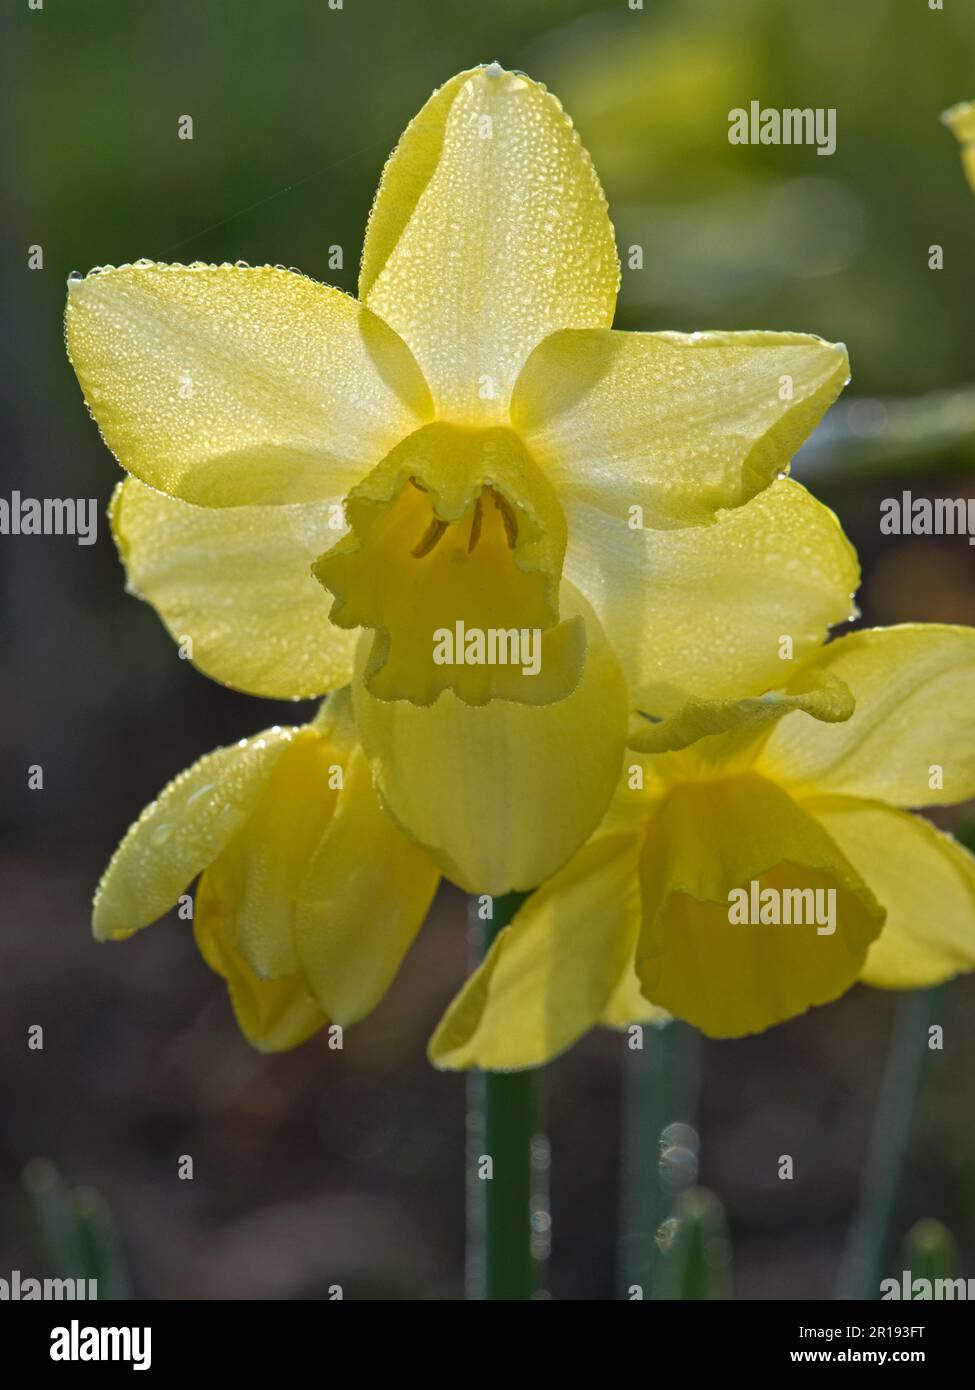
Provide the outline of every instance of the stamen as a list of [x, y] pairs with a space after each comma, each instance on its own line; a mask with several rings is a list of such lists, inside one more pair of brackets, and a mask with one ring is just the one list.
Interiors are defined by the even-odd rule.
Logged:
[[474, 503], [473, 514], [470, 533], [467, 547], [468, 553], [472, 552], [478, 543], [480, 537], [482, 524], [482, 501], [479, 494]]
[[416, 546], [410, 551], [414, 558], [422, 558], [430, 552], [437, 544], [446, 530], [448, 523], [435, 516], [431, 521], [427, 529]]
[[512, 549], [516, 548], [518, 533], [518, 523], [513, 509], [508, 501], [499, 493], [492, 488], [491, 492], [492, 498], [502, 517], [508, 545]]

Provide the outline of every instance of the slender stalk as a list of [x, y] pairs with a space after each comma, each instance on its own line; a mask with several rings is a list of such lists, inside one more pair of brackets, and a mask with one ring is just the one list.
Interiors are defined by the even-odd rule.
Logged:
[[839, 1298], [875, 1300], [879, 1295], [879, 1285], [888, 1248], [890, 1229], [910, 1145], [928, 1046], [929, 1029], [936, 1020], [945, 987], [907, 993], [898, 1000], [894, 1024], [861, 1180], [858, 1208], [848, 1236], [841, 1263], [838, 1290]]
[[673, 1155], [684, 1163], [664, 1163], [668, 1127], [677, 1124], [688, 1127], [688, 1141], [696, 1110], [698, 1038], [688, 1025], [673, 1020], [662, 1027], [644, 1026], [642, 1049], [629, 1050], [625, 1053], [618, 1293], [622, 1299], [632, 1298], [636, 1288], [644, 1299], [659, 1299], [667, 1296], [664, 1250], [658, 1237], [665, 1222], [671, 1217], [678, 1190], [696, 1181], [696, 1149]]
[[38, 1158], [28, 1162], [22, 1174], [23, 1185], [31, 1199], [40, 1233], [52, 1264], [52, 1273], [61, 1278], [89, 1281], [96, 1287], [98, 1300], [123, 1299], [128, 1296], [128, 1279], [111, 1212], [102, 1195], [89, 1188], [69, 1190], [54, 1164], [48, 1160]]
[[[467, 1288], [469, 1298], [492, 1300], [529, 1300], [536, 1294], [540, 1285], [539, 1228], [547, 1223], [539, 1172], [548, 1151], [538, 1135], [538, 1072], [530, 1070], [509, 1073], [473, 1072], [468, 1081], [468, 1221]], [[511, 893], [493, 900], [493, 916], [488, 920], [478, 921], [474, 899], [475, 928], [480, 929], [479, 955], [486, 954], [498, 933], [509, 923], [528, 894]]]

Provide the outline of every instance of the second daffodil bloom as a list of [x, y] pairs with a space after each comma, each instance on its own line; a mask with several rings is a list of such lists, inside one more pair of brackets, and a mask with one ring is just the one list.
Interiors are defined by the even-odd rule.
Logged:
[[[527, 840], [518, 865], [482, 864], [464, 845], [521, 834], [511, 823], [470, 822], [471, 788], [438, 819], [428, 802], [414, 828], [394, 787], [382, 789], [405, 823], [465, 880], [487, 871], [486, 888], [529, 887], [565, 859], [601, 818], [617, 774], [625, 733], [624, 676], [636, 707], [666, 721], [687, 702], [727, 698], [774, 684], [778, 635], [789, 632], [801, 654], [848, 616], [856, 569], [833, 515], [784, 474], [795, 451], [840, 391], [849, 373], [845, 348], [798, 332], [630, 333], [612, 330], [620, 272], [613, 230], [596, 173], [560, 103], [532, 79], [494, 64], [460, 73], [435, 92], [405, 132], [385, 168], [366, 232], [357, 300], [282, 267], [139, 262], [72, 279], [66, 315], [68, 354], [105, 440], [129, 475], [113, 505], [114, 527], [133, 582], [176, 635], [193, 638], [194, 658], [206, 673], [250, 693], [280, 697], [315, 696], [351, 678], [355, 635], [362, 633], [357, 681], [363, 700], [432, 714], [407, 725], [379, 712], [370, 721], [369, 753], [386, 779], [398, 763], [389, 740], [402, 735], [428, 769], [453, 765], [482, 730], [481, 784], [520, 768], [512, 806], [531, 803], [538, 722], [516, 714], [564, 704], [559, 802], [579, 803], [532, 862]], [[477, 727], [460, 715], [495, 708]]]
[[634, 763], [602, 827], [568, 864], [526, 902], [447, 1012], [431, 1043], [431, 1057], [440, 1066], [522, 1067], [545, 1062], [598, 1022], [625, 1023], [653, 1004], [719, 1038], [756, 1032], [839, 996], [856, 981], [902, 990], [933, 985], [975, 965], [975, 856], [926, 820], [900, 808], [952, 804], [975, 796], [975, 629], [910, 625], [846, 635], [806, 660], [791, 685], [775, 699], [749, 702], [746, 728], [705, 738], [685, 750], [642, 758]]
[[117, 850], [96, 892], [93, 925], [98, 940], [124, 940], [168, 911], [199, 875], [193, 915], [195, 938], [205, 961], [225, 979], [240, 1028], [250, 1042], [265, 1052], [293, 1048], [327, 1023], [352, 1024], [378, 1004], [426, 915], [440, 876], [425, 853], [396, 829], [380, 808], [367, 762], [356, 741], [347, 691], [330, 698], [314, 723], [297, 729], [276, 727], [205, 756], [170, 783], [130, 829]]

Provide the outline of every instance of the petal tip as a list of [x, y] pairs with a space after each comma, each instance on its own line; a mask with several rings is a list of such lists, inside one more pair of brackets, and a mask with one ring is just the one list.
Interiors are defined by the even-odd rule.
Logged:
[[953, 105], [940, 114], [940, 120], [960, 138], [964, 138], [966, 131], [970, 124], [975, 126], [975, 101], [963, 101]]

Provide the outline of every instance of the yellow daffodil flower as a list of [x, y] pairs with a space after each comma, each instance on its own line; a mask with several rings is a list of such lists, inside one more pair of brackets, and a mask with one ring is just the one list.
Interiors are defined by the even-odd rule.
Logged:
[[[833, 515], [784, 474], [792, 455], [848, 379], [846, 349], [809, 335], [777, 332], [629, 333], [611, 329], [620, 274], [613, 231], [596, 173], [561, 105], [539, 83], [493, 64], [459, 74], [436, 92], [409, 126], [385, 168], [366, 232], [357, 300], [281, 267], [133, 264], [72, 279], [65, 320], [69, 355], [104, 439], [129, 474], [112, 505], [113, 528], [134, 590], [150, 601], [206, 674], [250, 693], [278, 697], [316, 696], [351, 679], [357, 632], [356, 718], [392, 814], [461, 881], [489, 891], [532, 886], [566, 860], [601, 819], [618, 772], [629, 701], [662, 724], [704, 704], [774, 687], [783, 633], [802, 655], [849, 615], [857, 565]], [[539, 641], [530, 661], [480, 659], [477, 643], [513, 632]], [[470, 760], [478, 749], [478, 783], [442, 774]], [[562, 707], [551, 742], [532, 712]], [[464, 633], [475, 636], [473, 660], [457, 660]], [[444, 640], [456, 643], [452, 659], [438, 659]], [[416, 785], [404, 783], [410, 745]]]
[[837, 997], [858, 980], [894, 990], [931, 986], [975, 965], [975, 856], [926, 820], [900, 808], [957, 803], [975, 795], [975, 629], [946, 626], [909, 625], [850, 633], [807, 658], [793, 683], [777, 696], [749, 705], [744, 727], [707, 737], [685, 750], [642, 757], [632, 765], [602, 827], [567, 865], [528, 900], [453, 1003], [431, 1041], [431, 1057], [440, 1067], [519, 1067], [543, 1063], [600, 1021], [621, 1024], [651, 1002], [718, 1038], [756, 1032]]
[[380, 1002], [425, 916], [440, 877], [427, 855], [396, 829], [380, 807], [366, 759], [356, 741], [347, 691], [330, 698], [314, 723], [297, 729], [276, 727], [205, 756], [171, 782], [128, 831], [105, 872], [95, 897], [93, 927], [98, 940], [123, 940], [169, 911], [199, 874], [193, 917], [195, 939], [205, 960], [226, 982], [240, 1029], [253, 1045], [269, 1053], [295, 1047], [327, 1023], [347, 1025], [359, 1020]]
[[975, 102], [964, 102], [956, 105], [943, 113], [942, 120], [952, 130], [962, 147], [962, 164], [970, 186], [975, 192]]
[[[67, 347], [91, 412], [125, 470], [159, 493], [157, 520], [168, 517], [164, 496], [216, 509], [211, 538], [243, 570], [253, 563], [253, 537], [266, 527], [275, 544], [263, 577], [279, 591], [289, 574], [283, 532], [294, 534], [297, 567], [317, 544], [316, 572], [333, 594], [331, 634], [319, 633], [317, 660], [298, 658], [288, 631], [256, 670], [250, 630], [199, 657], [208, 672], [254, 694], [319, 695], [349, 657], [345, 628], [372, 632], [364, 676], [371, 694], [426, 704], [447, 688], [474, 705], [496, 697], [545, 704], [575, 688], [586, 649], [581, 618], [562, 619], [559, 588], [563, 571], [589, 600], [622, 658], [636, 695], [666, 667], [666, 651], [649, 653], [640, 623], [713, 547], [707, 532], [679, 541], [680, 528], [713, 521], [757, 496], [779, 473], [847, 380], [846, 350], [808, 335], [781, 333], [623, 333], [610, 330], [620, 275], [613, 231], [596, 173], [559, 103], [531, 79], [493, 65], [461, 73], [436, 92], [404, 134], [386, 167], [369, 221], [359, 282], [360, 301], [280, 267], [133, 264], [73, 281], [66, 314]], [[436, 665], [431, 633], [461, 620], [470, 628], [540, 628], [549, 638], [541, 676], [527, 677], [505, 666]], [[793, 536], [797, 553], [833, 532], [832, 518], [779, 489], [775, 506], [739, 522], [739, 543], [752, 532]], [[324, 531], [342, 499], [350, 529], [340, 540]], [[731, 577], [718, 561], [709, 580], [716, 590]], [[169, 592], [158, 603], [165, 616], [179, 600]]]

